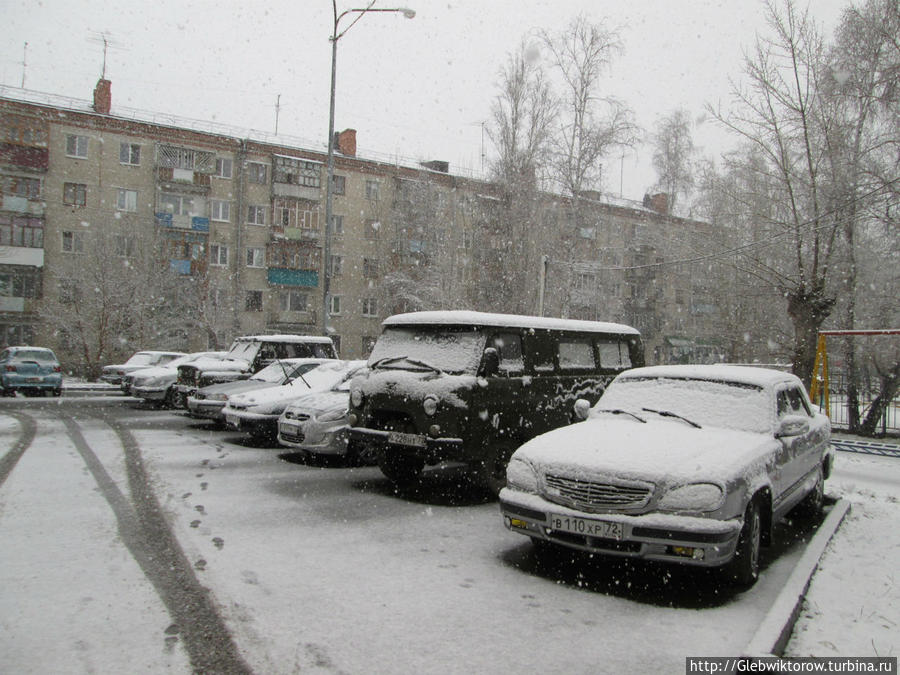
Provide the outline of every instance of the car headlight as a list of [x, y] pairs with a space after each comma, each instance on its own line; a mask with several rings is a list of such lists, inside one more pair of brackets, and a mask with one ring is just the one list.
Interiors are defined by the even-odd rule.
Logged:
[[437, 396], [430, 394], [424, 398], [423, 403], [423, 408], [426, 415], [431, 416], [435, 415], [437, 411], [439, 400]]
[[228, 400], [228, 395], [223, 393], [214, 394], [207, 396], [208, 400], [227, 402]]
[[361, 407], [363, 403], [363, 396], [362, 391], [358, 388], [353, 388], [350, 395], [350, 400], [353, 406], [357, 408]]
[[537, 473], [530, 463], [520, 459], [512, 458], [508, 464], [507, 469], [507, 487], [531, 493], [538, 493], [538, 482]]
[[336, 410], [328, 411], [321, 414], [316, 417], [317, 421], [325, 423], [341, 421], [345, 419], [347, 413], [346, 409], [340, 409]]
[[709, 512], [720, 508], [724, 500], [724, 493], [720, 486], [710, 483], [696, 483], [679, 486], [671, 489], [663, 495], [658, 504], [659, 510], [670, 511]]

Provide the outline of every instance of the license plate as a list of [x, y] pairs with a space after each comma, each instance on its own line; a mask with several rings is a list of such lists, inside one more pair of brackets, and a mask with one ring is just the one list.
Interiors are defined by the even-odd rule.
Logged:
[[392, 444], [411, 447], [424, 448], [426, 447], [425, 437], [422, 435], [397, 432], [390, 432], [388, 435], [388, 442]]
[[41, 383], [43, 378], [39, 377], [29, 377], [25, 379], [27, 380], [26, 381], [30, 383]]
[[550, 529], [599, 538], [618, 540], [623, 539], [623, 527], [621, 523], [550, 514]]
[[241, 422], [241, 418], [237, 416], [230, 414], [226, 414], [226, 423], [235, 427], [239, 427]]

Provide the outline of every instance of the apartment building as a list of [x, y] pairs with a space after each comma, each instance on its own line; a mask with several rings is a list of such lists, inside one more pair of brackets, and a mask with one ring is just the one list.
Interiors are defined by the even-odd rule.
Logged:
[[[164, 346], [192, 350], [226, 346], [235, 335], [258, 333], [331, 334], [345, 358], [365, 357], [388, 314], [418, 309], [465, 308], [536, 313], [542, 301], [544, 314], [628, 322], [643, 330], [647, 344], [663, 357], [667, 354], [666, 332], [676, 332], [684, 347], [703, 335], [700, 306], [711, 306], [688, 270], [680, 274], [651, 265], [672, 254], [674, 242], [709, 226], [671, 217], [644, 205], [607, 203], [591, 193], [574, 200], [548, 194], [539, 200], [537, 223], [524, 232], [498, 226], [505, 201], [497, 185], [451, 175], [445, 162], [403, 166], [356, 157], [356, 131], [336, 134], [333, 231], [325, 260], [325, 152], [283, 143], [117, 116], [112, 112], [109, 81], [99, 81], [92, 104], [33, 99], [20, 90], [0, 96], [0, 344], [37, 343], [53, 347], [72, 369], [79, 360], [65, 326], [78, 322], [78, 299], [104, 293], [136, 294], [129, 311], [140, 313], [148, 295], [172, 310], [161, 327], [159, 306], [148, 312], [147, 326], [109, 347], [110, 354]], [[329, 274], [327, 305], [323, 284]]]

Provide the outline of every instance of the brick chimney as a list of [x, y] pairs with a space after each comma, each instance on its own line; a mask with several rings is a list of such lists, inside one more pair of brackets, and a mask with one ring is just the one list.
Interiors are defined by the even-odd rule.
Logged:
[[93, 93], [93, 108], [97, 113], [106, 114], [110, 114], [111, 104], [111, 81], [104, 78], [98, 80]]
[[346, 156], [355, 157], [357, 149], [356, 138], [357, 133], [355, 129], [347, 129], [343, 131], [335, 133], [334, 146], [336, 151]]
[[657, 193], [649, 196], [645, 196], [644, 205], [663, 215], [669, 215], [668, 194], [666, 193]]

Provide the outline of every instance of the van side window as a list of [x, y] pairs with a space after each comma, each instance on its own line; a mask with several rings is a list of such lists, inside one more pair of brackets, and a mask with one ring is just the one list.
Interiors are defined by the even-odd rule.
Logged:
[[560, 341], [559, 346], [559, 365], [561, 370], [577, 370], [594, 369], [596, 365], [592, 346], [589, 340], [572, 340], [568, 341]]
[[597, 343], [602, 368], [609, 369], [618, 369], [629, 368], [632, 366], [627, 342], [620, 340], [598, 340]]
[[515, 333], [502, 333], [494, 336], [493, 341], [493, 345], [498, 351], [500, 359], [499, 370], [506, 372], [520, 372], [524, 370], [524, 362], [522, 350], [521, 337]]
[[558, 344], [554, 335], [546, 331], [534, 331], [530, 335], [526, 344], [534, 372], [553, 372], [555, 369], [555, 362], [558, 350]]

